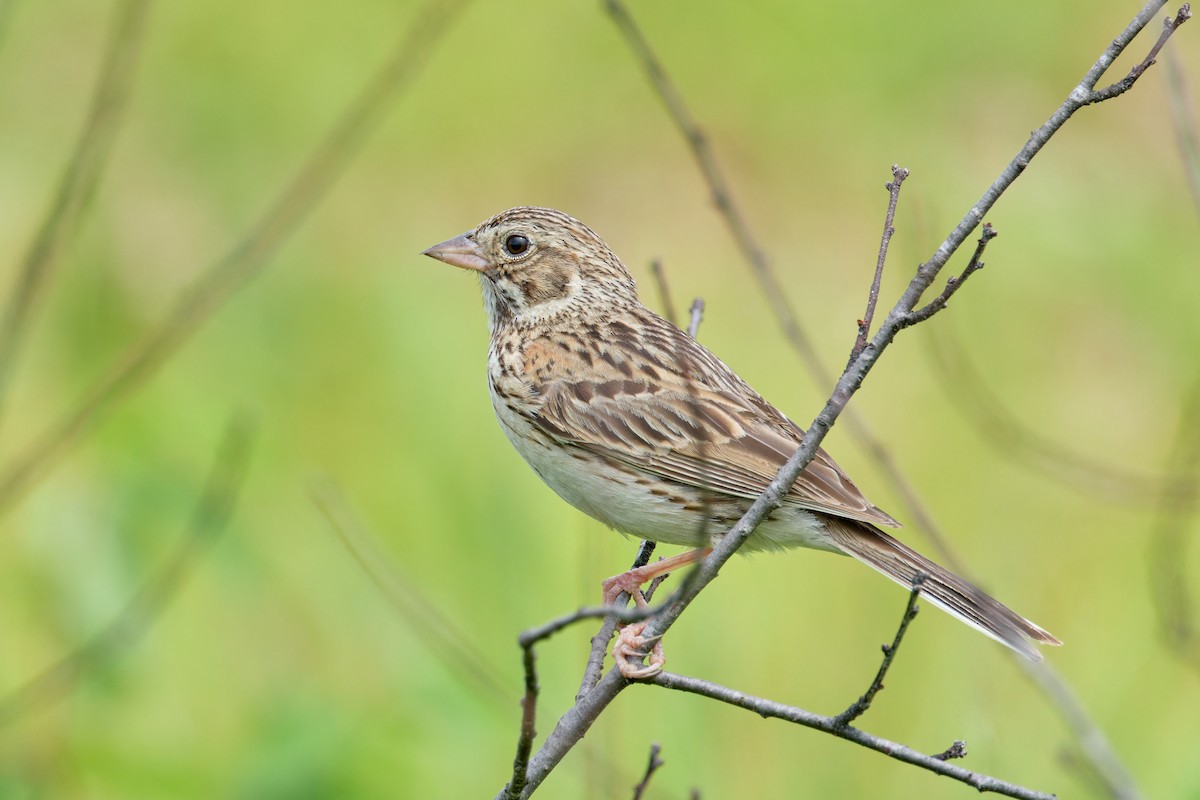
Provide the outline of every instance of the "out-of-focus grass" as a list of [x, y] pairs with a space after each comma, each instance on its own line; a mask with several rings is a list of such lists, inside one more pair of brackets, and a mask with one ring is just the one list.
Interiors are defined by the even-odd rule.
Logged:
[[[484, 702], [437, 662], [356, 565], [307, 497], [313, 472], [334, 475], [414, 583], [518, 684], [517, 631], [596, 597], [598, 581], [632, 558], [633, 546], [562, 504], [521, 463], [493, 422], [483, 381], [486, 329], [474, 281], [416, 253], [512, 204], [561, 206], [598, 229], [649, 287], [648, 259], [662, 257], [679, 305], [698, 293], [709, 300], [700, 338], [799, 422], [808, 422], [829, 387], [813, 386], [780, 339], [677, 136], [598, 4], [473, 4], [414, 89], [264, 276], [248, 287], [0, 524], [0, 694], [19, 685], [105, 624], [178, 541], [229, 410], [248, 404], [261, 420], [260, 438], [235, 520], [146, 638], [56, 703], [0, 732], [0, 797], [265, 797], [486, 796], [504, 782], [516, 736], [516, 695]], [[708, 9], [675, 1], [633, 9], [711, 138], [806, 325], [831, 363], [842, 363], [861, 312], [893, 162], [910, 167], [886, 291], [895, 291], [1136, 10], [1111, 0], [1087, 9], [941, 4], [857, 12], [774, 3]], [[155, 6], [130, 107], [104, 177], [31, 330], [0, 432], [0, 459], [18, 452], [168, 308], [181, 289], [246, 230], [413, 18], [417, 6], [364, 1], [353, 8], [220, 1]], [[1196, 376], [1197, 225], [1172, 139], [1163, 77], [1155, 67], [1130, 95], [1074, 119], [997, 207], [988, 265], [937, 323], [961, 339], [1013, 410], [1035, 427], [1088, 453], [1153, 473], [1168, 455], [1181, 396]], [[1049, 656], [1073, 685], [1149, 796], [1183, 796], [1200, 786], [1191, 755], [1198, 676], [1167, 656], [1155, 631], [1144, 559], [1151, 513], [1066, 489], [982, 444], [936, 383], [921, 334], [899, 341], [856, 399], [988, 588], [1068, 643]], [[903, 593], [847, 560], [804, 552], [738, 560], [669, 637], [671, 667], [828, 713], [840, 710], [865, 687], [903, 606]], [[638, 689], [624, 695], [543, 791], [549, 796], [623, 797], [657, 740], [668, 764], [654, 780], [656, 796], [863, 796], [956, 796], [965, 789], [832, 740], [685, 697]], [[1087, 788], [1059, 760], [1066, 736], [1055, 715], [992, 643], [930, 609], [916, 621], [884, 692], [862, 726], [931, 752], [966, 738], [972, 767], [1065, 795]], [[0, 286], [7, 288], [82, 121], [108, 22], [106, 3], [14, 4], [0, 39]], [[574, 630], [542, 648], [543, 732], [574, 694], [589, 630]], [[882, 507], [897, 507], [865, 456], [837, 429], [828, 447]], [[1195, 94], [1200, 53], [1187, 26], [1177, 40]]]

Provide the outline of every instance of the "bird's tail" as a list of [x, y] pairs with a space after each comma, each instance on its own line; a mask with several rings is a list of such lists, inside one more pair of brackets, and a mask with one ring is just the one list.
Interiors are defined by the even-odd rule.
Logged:
[[1016, 613], [964, 579], [950, 572], [873, 526], [857, 521], [825, 516], [825, 526], [834, 543], [843, 551], [902, 585], [911, 588], [917, 573], [926, 576], [920, 588], [925, 599], [968, 625], [1033, 660], [1041, 660], [1042, 656], [1032, 643], [1060, 645], [1060, 641], [1047, 631]]

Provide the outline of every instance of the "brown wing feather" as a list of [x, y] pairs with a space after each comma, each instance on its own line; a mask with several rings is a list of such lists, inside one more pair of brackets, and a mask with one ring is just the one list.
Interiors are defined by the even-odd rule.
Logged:
[[[540, 385], [541, 403], [532, 421], [554, 437], [667, 479], [747, 499], [757, 498], [802, 442], [804, 431], [764, 400], [718, 358], [669, 323], [655, 317], [645, 325], [646, 335], [635, 336], [625, 324], [610, 335], [591, 338], [600, 348], [586, 370], [575, 370]], [[821, 450], [789, 491], [785, 503], [877, 525], [899, 528], [899, 523], [869, 502], [825, 451]], [[653, 364], [654, 377], [633, 376], [621, 366], [635, 360]]]

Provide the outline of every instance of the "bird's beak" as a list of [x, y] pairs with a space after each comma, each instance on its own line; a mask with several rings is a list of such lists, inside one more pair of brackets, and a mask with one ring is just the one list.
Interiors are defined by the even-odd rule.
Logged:
[[482, 272], [488, 268], [488, 262], [483, 256], [476, 242], [470, 236], [474, 231], [470, 231], [459, 236], [428, 248], [422, 254], [460, 268], [476, 270]]

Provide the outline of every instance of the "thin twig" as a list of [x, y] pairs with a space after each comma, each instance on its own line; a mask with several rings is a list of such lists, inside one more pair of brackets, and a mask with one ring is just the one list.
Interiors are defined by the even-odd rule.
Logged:
[[101, 667], [132, 647], [146, 635], [177, 593], [203, 553], [227, 527], [241, 489], [248, 462], [254, 427], [247, 419], [236, 415], [228, 425], [217, 448], [210, 474], [192, 517], [187, 534], [161, 569], [143, 584], [116, 617], [86, 642], [0, 700], [0, 727], [11, 723], [32, 711], [66, 695], [81, 673]]
[[858, 335], [851, 353], [848, 363], [853, 363], [867, 343], [875, 312], [890, 242], [895, 230], [893, 225], [901, 187], [910, 171], [893, 164], [892, 168], [893, 180], [884, 185], [889, 192], [889, 201], [874, 274], [868, 297], [866, 310], [863, 318], [858, 321]]
[[656, 743], [652, 743], [647, 768], [641, 780], [634, 788], [633, 800], [642, 800], [653, 775], [664, 763], [660, 756], [661, 749], [660, 745]]
[[237, 291], [263, 270], [272, 254], [291, 235], [323, 199], [369, 134], [379, 125], [388, 106], [410, 88], [449, 27], [469, 0], [430, 0], [387, 62], [373, 75], [291, 181], [246, 236], [196, 280], [162, 321], [127, 350], [119, 362], [87, 391], [84, 396], [20, 453], [0, 476], [0, 514], [8, 509], [98, 423], [100, 416], [135, 391]]
[[650, 264], [651, 273], [658, 289], [663, 310], [663, 317], [673, 324], [677, 324], [677, 317], [669, 286], [661, 261], [657, 259], [653, 259]]
[[612, 605], [581, 608], [573, 612], [564, 614], [538, 626], [523, 631], [518, 637], [518, 644], [523, 648], [531, 647], [580, 621], [592, 619], [610, 619], [619, 624], [627, 624], [645, 620], [653, 614], [653, 610], [642, 608], [621, 606], [619, 600]]
[[660, 687], [692, 693], [748, 710], [765, 718], [776, 718], [836, 736], [901, 761], [962, 782], [982, 792], [992, 792], [1016, 798], [1026, 798], [1030, 800], [1051, 800], [1054, 796], [948, 763], [947, 754], [929, 755], [914, 750], [904, 745], [875, 736], [852, 726], [839, 725], [836, 717], [820, 715], [800, 708], [753, 696], [704, 680], [663, 671], [647, 683]]
[[703, 315], [705, 308], [705, 303], [702, 298], [698, 297], [694, 299], [689, 311], [690, 319], [687, 331], [690, 337], [694, 339], [697, 338], [699, 327], [702, 321]]
[[1140, 63], [1134, 66], [1126, 77], [1104, 89], [1091, 91], [1083, 102], [1084, 105], [1102, 102], [1113, 98], [1129, 90], [1147, 69], [1156, 62], [1157, 55], [1175, 31], [1192, 16], [1189, 3], [1184, 3], [1180, 8], [1174, 19], [1168, 18], [1164, 21], [1164, 26], [1159, 38], [1145, 57]]
[[1166, 67], [1169, 96], [1169, 105], [1175, 130], [1178, 149], [1195, 209], [1200, 216], [1200, 132], [1197, 127], [1196, 111], [1179, 56], [1174, 45], [1166, 50]]
[[881, 647], [884, 656], [874, 679], [866, 692], [845, 710], [834, 718], [837, 725], [841, 727], [847, 726], [869, 709], [875, 697], [884, 687], [883, 682], [892, 663], [909, 625], [917, 615], [919, 610], [917, 603], [921, 587], [927, 578], [926, 574], [918, 572], [914, 577], [906, 608], [890, 646], [886, 644]]
[[540, 688], [537, 681], [535, 648], [531, 644], [523, 646], [524, 692], [521, 703], [522, 715], [516, 755], [513, 762], [513, 771], [508, 788], [508, 797], [514, 800], [519, 797], [524, 789], [530, 756], [536, 734], [536, 705]]
[[924, 321], [947, 306], [949, 300], [961, 287], [971, 275], [985, 266], [981, 258], [989, 242], [998, 235], [994, 230], [990, 223], [984, 223], [976, 248], [967, 266], [960, 276], [948, 278], [945, 287], [941, 293], [923, 307], [911, 311], [907, 316], [909, 325]]
[[[0, 416], [1, 420], [19, 350], [37, 305], [69, 238], [76, 229], [88, 199], [92, 197], [102, 174], [131, 90], [150, 1], [146, 0], [126, 0], [114, 8], [114, 21], [85, 123], [59, 183], [57, 191], [21, 264], [16, 281], [0, 316]], [[0, 7], [0, 17], [7, 16]]]

